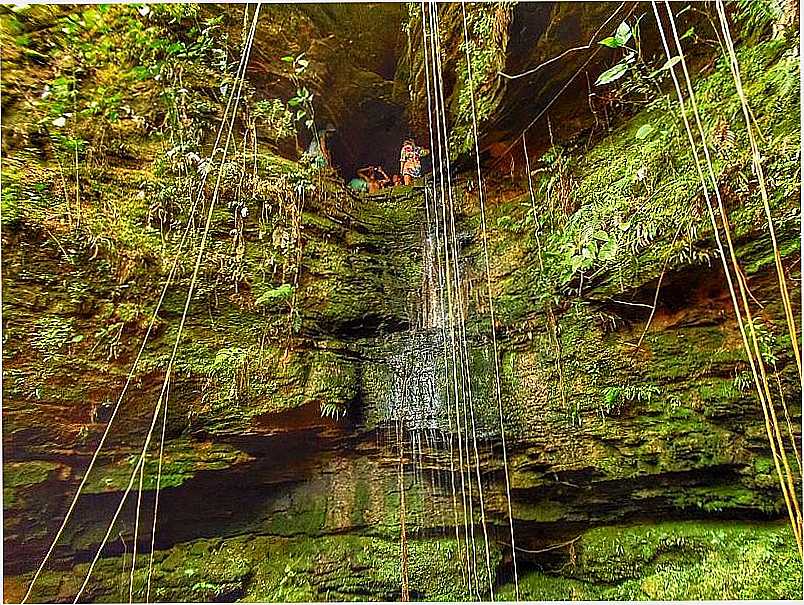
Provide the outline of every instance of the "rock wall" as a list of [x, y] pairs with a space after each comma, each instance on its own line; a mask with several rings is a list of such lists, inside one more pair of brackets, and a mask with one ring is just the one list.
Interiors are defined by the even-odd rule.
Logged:
[[[225, 164], [215, 164], [210, 144], [232, 75], [241, 14], [226, 10], [220, 23], [204, 21], [214, 9], [158, 8], [145, 16], [134, 7], [88, 8], [78, 15], [45, 6], [4, 16], [3, 306], [5, 589], [10, 601], [22, 596], [79, 483], [129, 373], [175, 258], [176, 269], [106, 446], [66, 532], [33, 594], [36, 600], [72, 601], [130, 477], [168, 367], [205, 219], [214, 198], [210, 235], [171, 382], [151, 592], [146, 581], [158, 457], [146, 459], [134, 597], [162, 600], [394, 600], [400, 598], [400, 495], [404, 493], [411, 598], [439, 600], [487, 597], [483, 519], [475, 507], [470, 523], [456, 522], [462, 496], [479, 502], [479, 489], [455, 490], [444, 423], [400, 459], [394, 426], [400, 372], [441, 392], [449, 386], [427, 374], [444, 344], [423, 334], [420, 300], [428, 269], [424, 246], [429, 214], [421, 187], [359, 197], [301, 163], [288, 120], [266, 112], [266, 99], [285, 112], [289, 80], [280, 57], [308, 50], [311, 87], [343, 105], [319, 105], [340, 126], [356, 118], [361, 100], [397, 94], [410, 70], [402, 60], [393, 82], [386, 47], [402, 8], [270, 7], [261, 19], [236, 148]], [[611, 130], [581, 131], [532, 158], [533, 172], [505, 174], [484, 164], [488, 240], [518, 565], [523, 599], [796, 598], [802, 568], [784, 514], [758, 404], [752, 393], [710, 229], [673, 99], [658, 95], [650, 104], [611, 115]], [[801, 394], [781, 316], [770, 248], [742, 124], [723, 60], [704, 67], [695, 84], [708, 137], [717, 142], [717, 173], [731, 213], [739, 256], [759, 312], [764, 351], [784, 396], [794, 438], [800, 444]], [[496, 596], [513, 598], [512, 563], [477, 186], [468, 172], [456, 184], [470, 357], [491, 580]], [[799, 283], [799, 140], [797, 36], [746, 41], [739, 54], [763, 136], [777, 232], [791, 283]], [[134, 499], [130, 497], [83, 598], [98, 601], [126, 599], [135, 520]], [[508, 25], [497, 40], [509, 66], [541, 61], [551, 49], [526, 51], [508, 39], [536, 8], [501, 6], [493, 14]], [[457, 64], [463, 25], [452, 6], [442, 14], [447, 57]], [[481, 582], [466, 590], [466, 556], [475, 560]], [[81, 53], [65, 53], [53, 32], [76, 28], [65, 40]], [[300, 32], [296, 47], [277, 36], [291, 26]], [[502, 95], [488, 112], [491, 121], [510, 100]], [[201, 209], [191, 203], [205, 174]], [[461, 100], [451, 102], [459, 129]], [[577, 20], [596, 22], [584, 7]]]

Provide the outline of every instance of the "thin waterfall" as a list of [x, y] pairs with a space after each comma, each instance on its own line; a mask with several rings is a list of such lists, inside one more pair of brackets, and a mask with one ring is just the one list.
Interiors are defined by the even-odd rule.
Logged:
[[[394, 351], [383, 358], [389, 379], [381, 404], [385, 426], [395, 429], [400, 491], [418, 489], [418, 524], [414, 525], [415, 515], [404, 509], [404, 503], [414, 501], [400, 493], [401, 553], [407, 552], [408, 531], [415, 532], [426, 526], [453, 529], [467, 593], [478, 599], [487, 594], [494, 599], [493, 577], [486, 514], [485, 483], [481, 467], [482, 438], [487, 429], [476, 407], [476, 378], [471, 370], [476, 351], [469, 341], [466, 328], [469, 298], [456, 217], [460, 204], [450, 170], [449, 138], [444, 97], [437, 10], [422, 3], [422, 24], [433, 174], [426, 179], [422, 193], [426, 215], [421, 234], [422, 250], [422, 275], [415, 320]], [[452, 519], [447, 521], [442, 505], [451, 496]], [[407, 586], [407, 567], [402, 563], [403, 587]]]

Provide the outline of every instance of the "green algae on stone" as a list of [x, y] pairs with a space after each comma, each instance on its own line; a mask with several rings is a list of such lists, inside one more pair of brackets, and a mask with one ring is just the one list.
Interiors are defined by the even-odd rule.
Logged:
[[[250, 460], [250, 456], [226, 444], [207, 442], [198, 442], [187, 439], [175, 439], [166, 444], [162, 461], [162, 469], [160, 488], [177, 487], [203, 471], [221, 471]], [[83, 489], [84, 493], [100, 493], [124, 490], [128, 484], [139, 454], [133, 454], [115, 462], [101, 463], [95, 470]], [[149, 456], [146, 460], [143, 490], [154, 490], [156, 486], [158, 460]]]
[[24, 499], [24, 494], [27, 489], [48, 481], [56, 470], [63, 469], [62, 465], [54, 462], [38, 460], [23, 462], [12, 462], [3, 464], [3, 509], [12, 509], [20, 505]]

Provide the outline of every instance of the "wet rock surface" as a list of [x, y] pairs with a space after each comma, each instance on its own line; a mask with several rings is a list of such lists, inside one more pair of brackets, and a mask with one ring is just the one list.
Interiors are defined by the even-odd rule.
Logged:
[[[476, 424], [474, 441], [464, 423], [460, 447], [475, 450], [484, 499], [492, 581], [497, 596], [513, 598], [513, 568], [500, 433], [505, 430], [522, 597], [535, 599], [796, 598], [801, 568], [788, 527], [758, 404], [743, 379], [746, 367], [707, 227], [676, 241], [671, 226], [687, 215], [703, 216], [693, 183], [669, 186], [670, 174], [693, 173], [665, 108], [647, 107], [583, 148], [567, 146], [566, 162], [540, 165], [540, 172], [561, 177], [537, 195], [540, 209], [556, 223], [533, 225], [526, 180], [489, 173], [487, 196], [492, 291], [497, 311], [498, 360], [493, 355], [476, 189], [463, 177], [455, 190], [466, 323], [465, 353]], [[278, 155], [287, 139], [258, 147], [257, 178], [246, 207], [223, 205], [213, 217], [210, 249], [190, 313], [171, 388], [151, 591], [146, 582], [157, 460], [147, 459], [133, 595], [138, 599], [231, 601], [394, 600], [401, 598], [400, 456], [404, 489], [411, 598], [451, 601], [489, 595], [485, 584], [467, 592], [463, 577], [467, 556], [477, 557], [479, 578], [485, 575], [483, 521], [476, 507], [469, 523], [456, 522], [464, 497], [479, 502], [478, 482], [463, 487], [454, 465], [457, 446], [449, 332], [434, 319], [432, 255], [423, 189], [400, 188], [374, 196], [354, 196], [338, 181]], [[163, 233], [147, 220], [154, 191], [173, 197], [181, 177], [155, 166], [157, 135], [130, 137], [128, 165], [86, 167], [85, 232], [39, 211], [58, 201], [59, 167], [36, 136], [10, 150], [3, 210], [3, 397], [5, 588], [10, 601], [19, 598], [52, 539], [120, 393], [177, 246], [176, 231]], [[405, 105], [401, 75], [388, 66], [401, 58], [388, 48], [404, 18], [402, 7], [275, 7], [260, 27], [249, 76], [265, 96], [290, 86], [286, 73], [268, 59], [308, 49], [324, 117], [348, 132], [366, 103]], [[33, 597], [39, 600], [72, 601], [129, 479], [162, 384], [194, 260], [186, 252], [104, 453]], [[749, 48], [744, 57], [764, 98], [756, 116], [767, 128], [776, 184], [773, 204], [785, 267], [798, 281], [797, 122], [789, 87], [791, 39]], [[775, 344], [769, 345], [796, 439], [800, 443], [800, 387], [784, 334], [769, 244], [745, 157], [724, 158], [723, 185], [731, 188], [738, 253]], [[524, 69], [588, 35], [609, 7], [574, 8], [556, 3], [495, 7], [497, 56], [486, 68]], [[664, 222], [637, 236], [622, 260], [552, 281], [550, 258], [570, 258], [589, 224], [630, 237], [639, 205]], [[83, 598], [113, 602], [126, 599], [136, 511], [130, 497]], [[505, 141], [522, 120], [517, 103], [524, 84], [485, 91], [494, 104], [482, 126], [486, 143]], [[708, 117], [728, 101], [723, 65], [698, 81]], [[444, 11], [449, 57], [458, 62], [462, 30], [455, 4]], [[515, 32], [529, 31], [564, 14], [567, 31], [543, 30], [534, 46], [517, 46]], [[539, 90], [546, 95], [565, 74], [556, 67], [543, 75]], [[227, 176], [222, 200], [235, 203], [244, 185]], [[24, 84], [12, 70], [12, 108], [22, 108]], [[649, 122], [659, 138], [640, 144], [634, 134]], [[300, 33], [297, 41], [271, 37], [292, 24]], [[502, 423], [496, 398], [495, 365], [500, 369]], [[110, 207], [121, 208], [119, 222], [103, 223]], [[460, 110], [460, 86], [448, 104]], [[397, 432], [400, 417], [412, 430]]]

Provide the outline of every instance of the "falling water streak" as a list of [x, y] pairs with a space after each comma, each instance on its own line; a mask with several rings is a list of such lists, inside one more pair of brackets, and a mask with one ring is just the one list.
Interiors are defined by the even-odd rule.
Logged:
[[[456, 294], [458, 306], [457, 310], [459, 338], [462, 344], [461, 361], [465, 391], [468, 395], [468, 399], [464, 395], [464, 406], [469, 408], [469, 415], [471, 419], [472, 435], [472, 440], [475, 457], [475, 463], [480, 511], [481, 523], [485, 541], [486, 568], [490, 594], [493, 601], [494, 596], [490, 556], [483, 489], [480, 479], [479, 456], [477, 444], [477, 434], [469, 368], [468, 348], [466, 336], [460, 275], [459, 257], [454, 212], [455, 203], [450, 173], [448, 169], [447, 174], [448, 195], [450, 214], [450, 224], [452, 231], [452, 240]], [[448, 154], [449, 150], [448, 138], [446, 126], [446, 110], [443, 92], [443, 85], [438, 10], [434, 3], [431, 7], [434, 23], [432, 30], [435, 36], [436, 60], [434, 69], [438, 77], [438, 84], [437, 91], [440, 98], [444, 118], [441, 122], [445, 146]], [[467, 463], [471, 463], [467, 445]], [[472, 528], [473, 550], [475, 550], [474, 539], [474, 531]], [[474, 516], [472, 520], [474, 528]]]
[[399, 455], [398, 478], [398, 483], [400, 498], [400, 564], [401, 586], [401, 601], [405, 602], [409, 600], [408, 577], [408, 560], [406, 526], [406, 509], [404, 475], [404, 449], [402, 421], [398, 420], [395, 423], [397, 435], [397, 440]]
[[[449, 252], [446, 229], [447, 225], [445, 210], [443, 157], [441, 141], [440, 116], [438, 109], [438, 96], [434, 94], [435, 100], [430, 97], [429, 76], [428, 78], [428, 116], [431, 124], [430, 133], [432, 138], [432, 123], [436, 123], [436, 135], [433, 147], [437, 152], [439, 171], [440, 196], [435, 194], [434, 203], [440, 198], [444, 230], [444, 265], [442, 286], [446, 286], [442, 291], [442, 309], [443, 307], [443, 293], [446, 289], [446, 308], [443, 312], [442, 321], [449, 330], [450, 340], [444, 339], [445, 369], [449, 374], [453, 390], [453, 404], [449, 409], [454, 408], [457, 429], [455, 433], [458, 439], [459, 469], [461, 484], [462, 510], [463, 510], [467, 577], [467, 588], [471, 594], [473, 585], [469, 537], [470, 522], [468, 517], [471, 513], [471, 491], [467, 502], [466, 477], [463, 471], [463, 450], [462, 435], [463, 429], [460, 422], [459, 399], [456, 371], [454, 326], [450, 316], [452, 305], [451, 283], [449, 273]], [[433, 56], [433, 66], [435, 63], [435, 42], [428, 43], [423, 6], [422, 5], [424, 38], [425, 67]], [[428, 10], [428, 22], [430, 26], [431, 38], [433, 30], [432, 11]], [[448, 361], [446, 349], [449, 341], [452, 364]], [[433, 87], [436, 86], [435, 73], [433, 73]], [[433, 191], [437, 193], [434, 177]]]
[[[467, 589], [471, 593], [471, 575], [469, 565], [468, 529], [466, 519], [466, 496], [460, 463], [457, 471], [461, 473], [461, 509], [464, 520], [464, 538], [466, 542], [465, 550], [461, 546], [455, 476], [455, 435], [458, 435], [458, 445], [459, 461], [462, 461], [462, 447], [457, 418], [457, 402], [451, 401], [450, 382], [447, 377], [449, 370], [449, 357], [447, 351], [447, 325], [444, 295], [445, 291], [445, 267], [441, 260], [441, 235], [437, 207], [434, 210], [433, 222], [435, 234], [435, 247], [438, 282], [439, 325], [442, 335], [442, 350], [444, 365], [444, 389], [449, 426], [450, 480], [453, 503], [456, 543], [461, 562], [462, 576]], [[421, 6], [425, 77], [428, 106], [428, 120], [431, 157], [435, 157], [435, 142], [433, 136], [433, 112], [430, 88], [429, 51], [427, 40], [424, 2]], [[433, 205], [436, 206], [438, 198], [435, 175], [434, 174], [432, 184]], [[439, 175], [442, 180], [442, 201], [443, 199], [443, 172], [439, 169]], [[456, 412], [455, 423], [453, 428], [453, 403]], [[440, 132], [436, 125], [436, 133]], [[441, 151], [438, 147], [439, 159]]]

